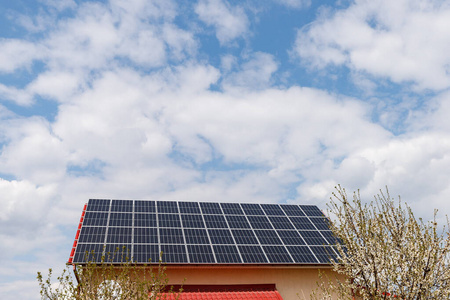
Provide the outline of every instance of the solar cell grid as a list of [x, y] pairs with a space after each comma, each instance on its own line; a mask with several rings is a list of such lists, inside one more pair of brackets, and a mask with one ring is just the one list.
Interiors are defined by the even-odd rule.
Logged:
[[90, 199], [87, 206], [86, 211], [109, 211], [110, 207], [110, 200], [98, 199]]
[[158, 242], [158, 237], [157, 228], [135, 228], [134, 231], [134, 238], [133, 242], [136, 244], [143, 243], [150, 243], [157, 244]]
[[181, 226], [180, 218], [178, 214], [158, 214], [158, 221], [159, 227], [167, 227], [180, 228]]
[[327, 218], [323, 217], [311, 217], [310, 219], [314, 225], [315, 225], [317, 229], [322, 230], [327, 230], [330, 228], [329, 225], [329, 221]]
[[156, 211], [155, 205], [155, 201], [148, 201], [136, 200], [134, 204], [134, 210], [135, 212], [150, 213], [155, 213]]
[[301, 230], [314, 230], [315, 228], [312, 222], [306, 217], [290, 217], [291, 222], [293, 223], [296, 229]]
[[261, 206], [266, 214], [268, 215], [285, 216], [284, 212], [283, 211], [279, 206], [280, 205], [274, 204], [261, 204]]
[[318, 207], [309, 205], [300, 205], [300, 208], [304, 211], [307, 216], [318, 216], [322, 217], [324, 216], [322, 212]]
[[236, 246], [234, 245], [213, 245], [214, 252], [216, 257], [217, 263], [242, 263], [239, 253]]
[[146, 213], [135, 213], [134, 216], [134, 226], [137, 227], [157, 227], [156, 214]]
[[293, 205], [280, 205], [280, 206], [286, 214], [286, 215], [291, 216], [305, 216], [305, 215], [301, 209], [300, 210], [299, 206]]
[[203, 217], [200, 215], [188, 215], [182, 214], [181, 217], [182, 219], [183, 227], [192, 228], [205, 228], [205, 226], [203, 221]]
[[273, 245], [282, 245], [282, 242], [275, 231], [271, 230], [255, 230], [254, 232], [256, 235], [260, 243], [260, 244]]
[[84, 244], [78, 244], [77, 247], [76, 252], [74, 256], [73, 262], [76, 263], [97, 262], [101, 262], [103, 253], [104, 247], [103, 243], [88, 243]]
[[297, 231], [291, 230], [281, 230], [277, 232], [279, 233], [278, 234], [286, 246], [287, 245], [304, 245], [305, 243]]
[[204, 218], [207, 228], [228, 228], [228, 226], [224, 216], [218, 215], [204, 215]]
[[[299, 263], [329, 263], [330, 254], [329, 250], [334, 250], [329, 245], [338, 242], [329, 229], [328, 220], [317, 207], [308, 205], [251, 204], [160, 201], [145, 201], [92, 199], [88, 203], [73, 261], [80, 263], [84, 262], [85, 251], [93, 250], [100, 253], [89, 254], [88, 259], [100, 262], [102, 253], [115, 251], [126, 245], [128, 258], [133, 254], [133, 260], [140, 263], [147, 263], [149, 258], [158, 262], [160, 250], [164, 252], [163, 261], [167, 263]], [[113, 261], [119, 263], [124, 259], [115, 257]], [[333, 251], [332, 256], [337, 254]]]
[[132, 225], [133, 218], [133, 214], [131, 213], [111, 213], [109, 217], [109, 226], [120, 226], [131, 227]]
[[220, 203], [221, 206], [224, 214], [229, 215], [242, 215], [244, 214], [239, 204], [235, 203]]
[[269, 218], [272, 224], [275, 229], [294, 229], [293, 225], [291, 223], [287, 217], [279, 216], [269, 216]]
[[258, 244], [258, 241], [252, 230], [241, 230], [235, 229], [237, 230], [231, 230], [236, 243], [237, 244], [243, 245], [250, 244]]
[[107, 225], [108, 217], [108, 213], [106, 212], [86, 212], [85, 215], [83, 223], [83, 226], [105, 226]]
[[222, 211], [218, 203], [214, 203], [202, 202], [200, 204], [201, 209], [203, 214], [216, 214], [221, 215], [222, 213]]
[[103, 243], [105, 239], [105, 235], [106, 227], [95, 227], [83, 226], [78, 240], [79, 243]]
[[161, 246], [162, 256], [162, 260], [163, 262], [172, 263], [186, 263], [188, 262], [187, 258], [186, 249], [184, 245], [168, 245], [162, 244]]
[[211, 241], [212, 244], [234, 244], [234, 241], [230, 231], [227, 229], [208, 229], [208, 231]]
[[268, 263], [267, 259], [261, 247], [259, 246], [245, 246], [239, 245], [238, 248], [243, 259], [244, 263]]
[[179, 208], [181, 213], [190, 214], [201, 214], [199, 206], [197, 202], [179, 202]]
[[210, 244], [209, 239], [207, 233], [205, 229], [184, 229], [186, 244]]
[[158, 213], [176, 213], [180, 212], [178, 210], [177, 202], [171, 201], [157, 201], [157, 207]]
[[158, 245], [151, 245], [145, 244], [143, 245], [134, 245], [133, 250], [133, 257], [135, 262], [142, 263], [158, 262], [159, 260], [159, 249]]
[[132, 228], [126, 227], [108, 227], [107, 238], [106, 242], [109, 243], [131, 243], [132, 241]]
[[189, 257], [191, 263], [215, 263], [214, 254], [213, 256], [212, 250], [210, 245], [187, 245]]
[[310, 247], [304, 246], [287, 246], [287, 248], [289, 252], [293, 258], [296, 263], [318, 263], [317, 259], [315, 257], [309, 248]]
[[248, 220], [252, 227], [252, 228], [257, 229], [274, 229], [266, 216], [247, 216]]
[[245, 216], [226, 215], [226, 219], [230, 228], [251, 228]]
[[159, 230], [160, 238], [160, 242], [166, 244], [184, 244], [184, 239], [182, 230], [177, 228], [160, 228]]
[[241, 204], [241, 206], [244, 211], [246, 215], [251, 216], [264, 216], [265, 214], [259, 204]]
[[310, 246], [311, 249], [317, 258], [321, 263], [329, 263], [331, 260], [332, 259], [336, 260], [338, 258], [337, 257], [332, 248], [333, 247], [321, 246]]
[[323, 245], [328, 244], [327, 242], [321, 235], [318, 231], [299, 231], [299, 232], [308, 245]]
[[127, 244], [123, 243], [115, 243], [111, 244], [106, 244], [105, 247], [105, 261], [110, 262], [125, 262], [130, 261], [132, 256], [131, 251], [132, 253], [132, 247], [131, 243]]
[[111, 205], [111, 211], [114, 212], [133, 212], [133, 201], [121, 200], [112, 200]]
[[283, 246], [263, 246], [263, 249], [270, 263], [292, 263], [293, 261], [287, 251]]

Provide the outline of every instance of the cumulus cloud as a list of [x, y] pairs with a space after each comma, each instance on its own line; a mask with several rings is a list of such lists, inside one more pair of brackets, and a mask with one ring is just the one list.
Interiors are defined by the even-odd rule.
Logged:
[[25, 90], [16, 88], [17, 87], [8, 86], [0, 83], [0, 98], [1, 100], [5, 100], [13, 102], [18, 105], [24, 106], [28, 106], [32, 104], [33, 102], [33, 97], [31, 93]]
[[4, 72], [7, 73], [12, 72], [19, 68], [30, 68], [33, 61], [43, 57], [43, 52], [42, 48], [33, 43], [21, 40], [13, 39], [0, 39], [0, 72]]
[[362, 0], [353, 2], [348, 8], [332, 12], [324, 10], [323, 15], [316, 21], [298, 31], [297, 38], [293, 50], [294, 54], [315, 68], [323, 68], [329, 65], [344, 65], [352, 70], [363, 71], [378, 77], [385, 77], [396, 83], [405, 83], [412, 82], [419, 89], [427, 89], [440, 90], [448, 88], [450, 80], [449, 70], [450, 60], [447, 50], [450, 46], [450, 8], [445, 2], [437, 1], [387, 1], [383, 0], [371, 1]]
[[216, 31], [216, 35], [221, 44], [226, 44], [243, 35], [248, 31], [248, 20], [244, 10], [239, 6], [231, 6], [227, 1], [217, 0], [200, 0], [195, 9], [200, 19], [208, 25], [214, 27]]
[[[260, 52], [257, 52], [252, 55], [250, 59], [242, 64], [237, 71], [227, 74], [224, 78], [222, 83], [225, 89], [235, 88], [254, 89], [256, 90], [266, 88], [271, 86], [271, 79], [273, 74], [278, 68], [277, 63], [272, 55]], [[230, 69], [233, 62], [229, 56], [223, 58], [222, 62], [225, 69]]]

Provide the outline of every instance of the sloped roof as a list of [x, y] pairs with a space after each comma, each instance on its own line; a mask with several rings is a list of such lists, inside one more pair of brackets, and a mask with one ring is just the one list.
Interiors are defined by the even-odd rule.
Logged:
[[[199, 285], [183, 286], [183, 292], [179, 294], [161, 293], [161, 299], [172, 300], [226, 300], [230, 299], [235, 300], [284, 300], [276, 289], [274, 284], [262, 284], [260, 285], [237, 285], [233, 286], [223, 285]], [[178, 286], [173, 290], [179, 290]]]
[[[316, 206], [308, 205], [224, 203], [165, 201], [125, 200], [91, 199], [83, 210], [70, 258], [68, 263], [83, 263], [87, 261], [101, 262], [101, 257], [108, 254], [125, 251], [127, 256], [137, 263], [158, 262], [162, 252], [162, 261], [167, 264], [329, 264], [329, 259], [336, 256], [333, 246], [335, 240], [328, 226], [328, 220]], [[115, 263], [123, 262], [123, 255], [115, 255], [110, 259]]]

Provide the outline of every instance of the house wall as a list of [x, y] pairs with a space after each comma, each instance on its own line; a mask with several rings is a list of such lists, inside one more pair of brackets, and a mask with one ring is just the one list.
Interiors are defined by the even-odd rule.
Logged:
[[[192, 284], [200, 284], [204, 285], [209, 284], [214, 285], [218, 284], [222, 285], [231, 284], [275, 284], [278, 291], [284, 300], [304, 299], [308, 299], [311, 292], [317, 288], [318, 274], [319, 268], [293, 267], [213, 267], [177, 267], [167, 266], [166, 272], [169, 279], [169, 285], [183, 284], [187, 285]], [[320, 270], [331, 278], [333, 277], [331, 269], [327, 268]]]

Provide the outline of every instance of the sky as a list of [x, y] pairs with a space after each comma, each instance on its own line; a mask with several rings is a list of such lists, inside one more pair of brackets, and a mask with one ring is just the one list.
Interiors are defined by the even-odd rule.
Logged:
[[450, 210], [450, 2], [433, 0], [348, 0], [328, 1], [292, 0], [197, 0], [193, 1], [151, 0], [0, 0], [0, 212], [0, 299], [39, 299], [36, 272], [54, 268], [58, 274], [68, 259], [83, 205], [91, 198], [314, 204], [324, 210], [336, 184], [344, 186], [349, 192], [359, 189], [366, 202], [388, 185], [392, 197], [400, 195], [413, 209], [417, 217], [429, 220], [438, 208], [440, 221]]

